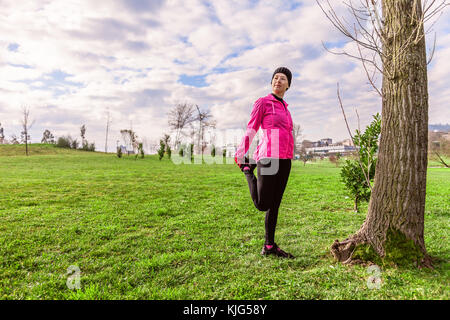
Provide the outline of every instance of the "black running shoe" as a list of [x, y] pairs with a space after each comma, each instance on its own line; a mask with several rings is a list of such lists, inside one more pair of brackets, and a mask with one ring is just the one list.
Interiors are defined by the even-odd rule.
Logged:
[[292, 259], [295, 258], [292, 254], [286, 252], [279, 248], [277, 244], [274, 244], [269, 250], [265, 244], [261, 252], [262, 255], [274, 255], [279, 257], [288, 258]]

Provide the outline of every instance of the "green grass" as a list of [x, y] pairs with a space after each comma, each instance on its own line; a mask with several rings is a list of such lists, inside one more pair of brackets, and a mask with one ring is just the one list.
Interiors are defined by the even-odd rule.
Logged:
[[[362, 204], [361, 213], [353, 213], [353, 200], [347, 197], [339, 177], [339, 169], [325, 160], [312, 164], [294, 163], [280, 210], [275, 241], [283, 248], [295, 255], [297, 259], [287, 260], [259, 256], [264, 239], [264, 213], [254, 209], [243, 174], [234, 165], [176, 165], [166, 159], [159, 161], [155, 155], [136, 160], [126, 157], [119, 159], [113, 155], [57, 149], [51, 146], [33, 145], [31, 149], [47, 149], [47, 155], [0, 157], [0, 299], [449, 299], [449, 246], [448, 233], [450, 206], [450, 170], [442, 168], [428, 169], [425, 227], [425, 241], [429, 253], [436, 258], [435, 269], [414, 270], [390, 268], [381, 270], [382, 285], [380, 289], [368, 289], [367, 280], [372, 274], [363, 266], [346, 266], [335, 262], [329, 253], [329, 247], [335, 239], [343, 239], [355, 232], [363, 222], [367, 211], [367, 204]], [[66, 284], [69, 266], [78, 266], [81, 271], [81, 290], [69, 290]], [[0, 155], [11, 154], [11, 146], [0, 146]]]
[[[49, 144], [31, 144], [28, 151], [30, 156], [37, 155], [63, 155], [67, 154], [78, 155], [85, 153], [85, 151], [77, 150], [62, 148], [58, 148], [53, 145]], [[13, 145], [0, 145], [0, 156], [26, 156], [26, 149], [24, 144], [15, 144]]]

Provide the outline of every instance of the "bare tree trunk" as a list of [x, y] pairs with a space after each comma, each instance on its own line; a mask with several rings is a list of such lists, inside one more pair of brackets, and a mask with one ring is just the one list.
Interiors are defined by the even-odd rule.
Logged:
[[[341, 261], [350, 262], [358, 259], [369, 260], [377, 256], [384, 260], [398, 264], [414, 262], [419, 263], [423, 266], [431, 267], [431, 260], [426, 251], [424, 240], [424, 222], [427, 163], [428, 117], [427, 65], [424, 31], [420, 17], [422, 13], [421, 1], [407, 0], [384, 0], [382, 6], [387, 44], [383, 48], [384, 55], [391, 58], [383, 62], [383, 68], [390, 76], [383, 75], [382, 92], [382, 125], [378, 160], [376, 166], [375, 180], [367, 216], [361, 228], [356, 234], [342, 242], [336, 240], [331, 249], [334, 256]], [[407, 46], [415, 27], [418, 31], [416, 40]]]
[[109, 127], [111, 121], [110, 118], [110, 113], [108, 109], [107, 114], [106, 131], [105, 148], [105, 153], [109, 152], [108, 151], [108, 146], [107, 148], [108, 143]]
[[297, 146], [299, 141], [302, 139], [302, 131], [303, 131], [300, 125], [301, 124], [296, 124], [294, 123], [293, 129], [294, 147], [294, 159], [295, 157], [295, 153], [296, 155], [299, 151]]
[[25, 141], [26, 152], [26, 156], [30, 155], [29, 154], [28, 147], [29, 133], [29, 131], [34, 123], [34, 121], [30, 124], [29, 114], [30, 112], [28, 108], [27, 107], [23, 107], [22, 110], [23, 117], [22, 121], [22, 125], [23, 131], [21, 132], [23, 139], [24, 143]]

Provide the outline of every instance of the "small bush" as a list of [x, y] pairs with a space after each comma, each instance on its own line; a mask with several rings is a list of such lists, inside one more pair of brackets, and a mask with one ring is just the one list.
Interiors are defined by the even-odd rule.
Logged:
[[[365, 176], [361, 168], [360, 164], [358, 160], [346, 160], [344, 165], [341, 171], [341, 178], [345, 185], [348, 191], [354, 198], [354, 211], [358, 213], [360, 201], [370, 201], [371, 192]], [[375, 173], [375, 167], [373, 166], [370, 175], [371, 180]]]
[[143, 143], [138, 143], [137, 148], [137, 152], [135, 156], [135, 159], [136, 161], [139, 156], [143, 159], [144, 158], [144, 154]]
[[378, 141], [381, 131], [381, 117], [378, 113], [372, 117], [375, 118], [362, 134], [358, 129], [353, 139], [354, 143], [358, 150], [359, 156], [357, 160], [347, 160], [341, 171], [341, 178], [350, 194], [354, 197], [354, 210], [358, 212], [358, 206], [360, 201], [370, 201], [371, 192], [369, 182], [372, 183], [375, 175], [375, 169], [377, 160], [376, 156], [378, 149]]
[[64, 137], [66, 136], [61, 136], [63, 137], [59, 137], [56, 144], [56, 147], [63, 148], [71, 148], [72, 142], [72, 138], [70, 136]]
[[335, 164], [337, 168], [339, 165], [339, 159], [338, 157], [334, 155], [330, 155], [329, 157], [329, 161], [334, 164]]
[[184, 155], [184, 150], [186, 147], [184, 144], [182, 145], [180, 145], [178, 153], [180, 157], [183, 157]]
[[81, 148], [79, 148], [79, 143], [77, 139], [73, 139], [70, 135], [66, 136], [63, 136], [59, 137], [57, 141], [55, 146], [60, 148], [77, 149], [87, 151], [95, 151], [95, 143], [90, 143], [90, 144], [85, 140], [82, 144]]
[[160, 140], [160, 149], [158, 150], [159, 160], [163, 160], [162, 159], [164, 156], [165, 149], [165, 145], [163, 140]]
[[80, 149], [84, 151], [89, 151], [89, 147], [90, 147], [87, 141], [85, 139], [82, 143], [82, 145]]
[[139, 143], [138, 148], [140, 156], [143, 160], [144, 157], [144, 154], [143, 143]]
[[78, 139], [73, 139], [71, 142], [71, 148], [74, 149], [78, 149], [79, 143], [77, 140]]

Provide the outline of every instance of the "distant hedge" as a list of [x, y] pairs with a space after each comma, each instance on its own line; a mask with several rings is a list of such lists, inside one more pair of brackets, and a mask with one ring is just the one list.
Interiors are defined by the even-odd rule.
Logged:
[[57, 141], [55, 146], [61, 148], [75, 149], [87, 151], [95, 151], [95, 145], [94, 143], [90, 143], [90, 144], [86, 141], [82, 144], [81, 148], [77, 147], [79, 146], [79, 141], [78, 143], [77, 139], [73, 139], [70, 135], [66, 136], [63, 136], [59, 137]]

